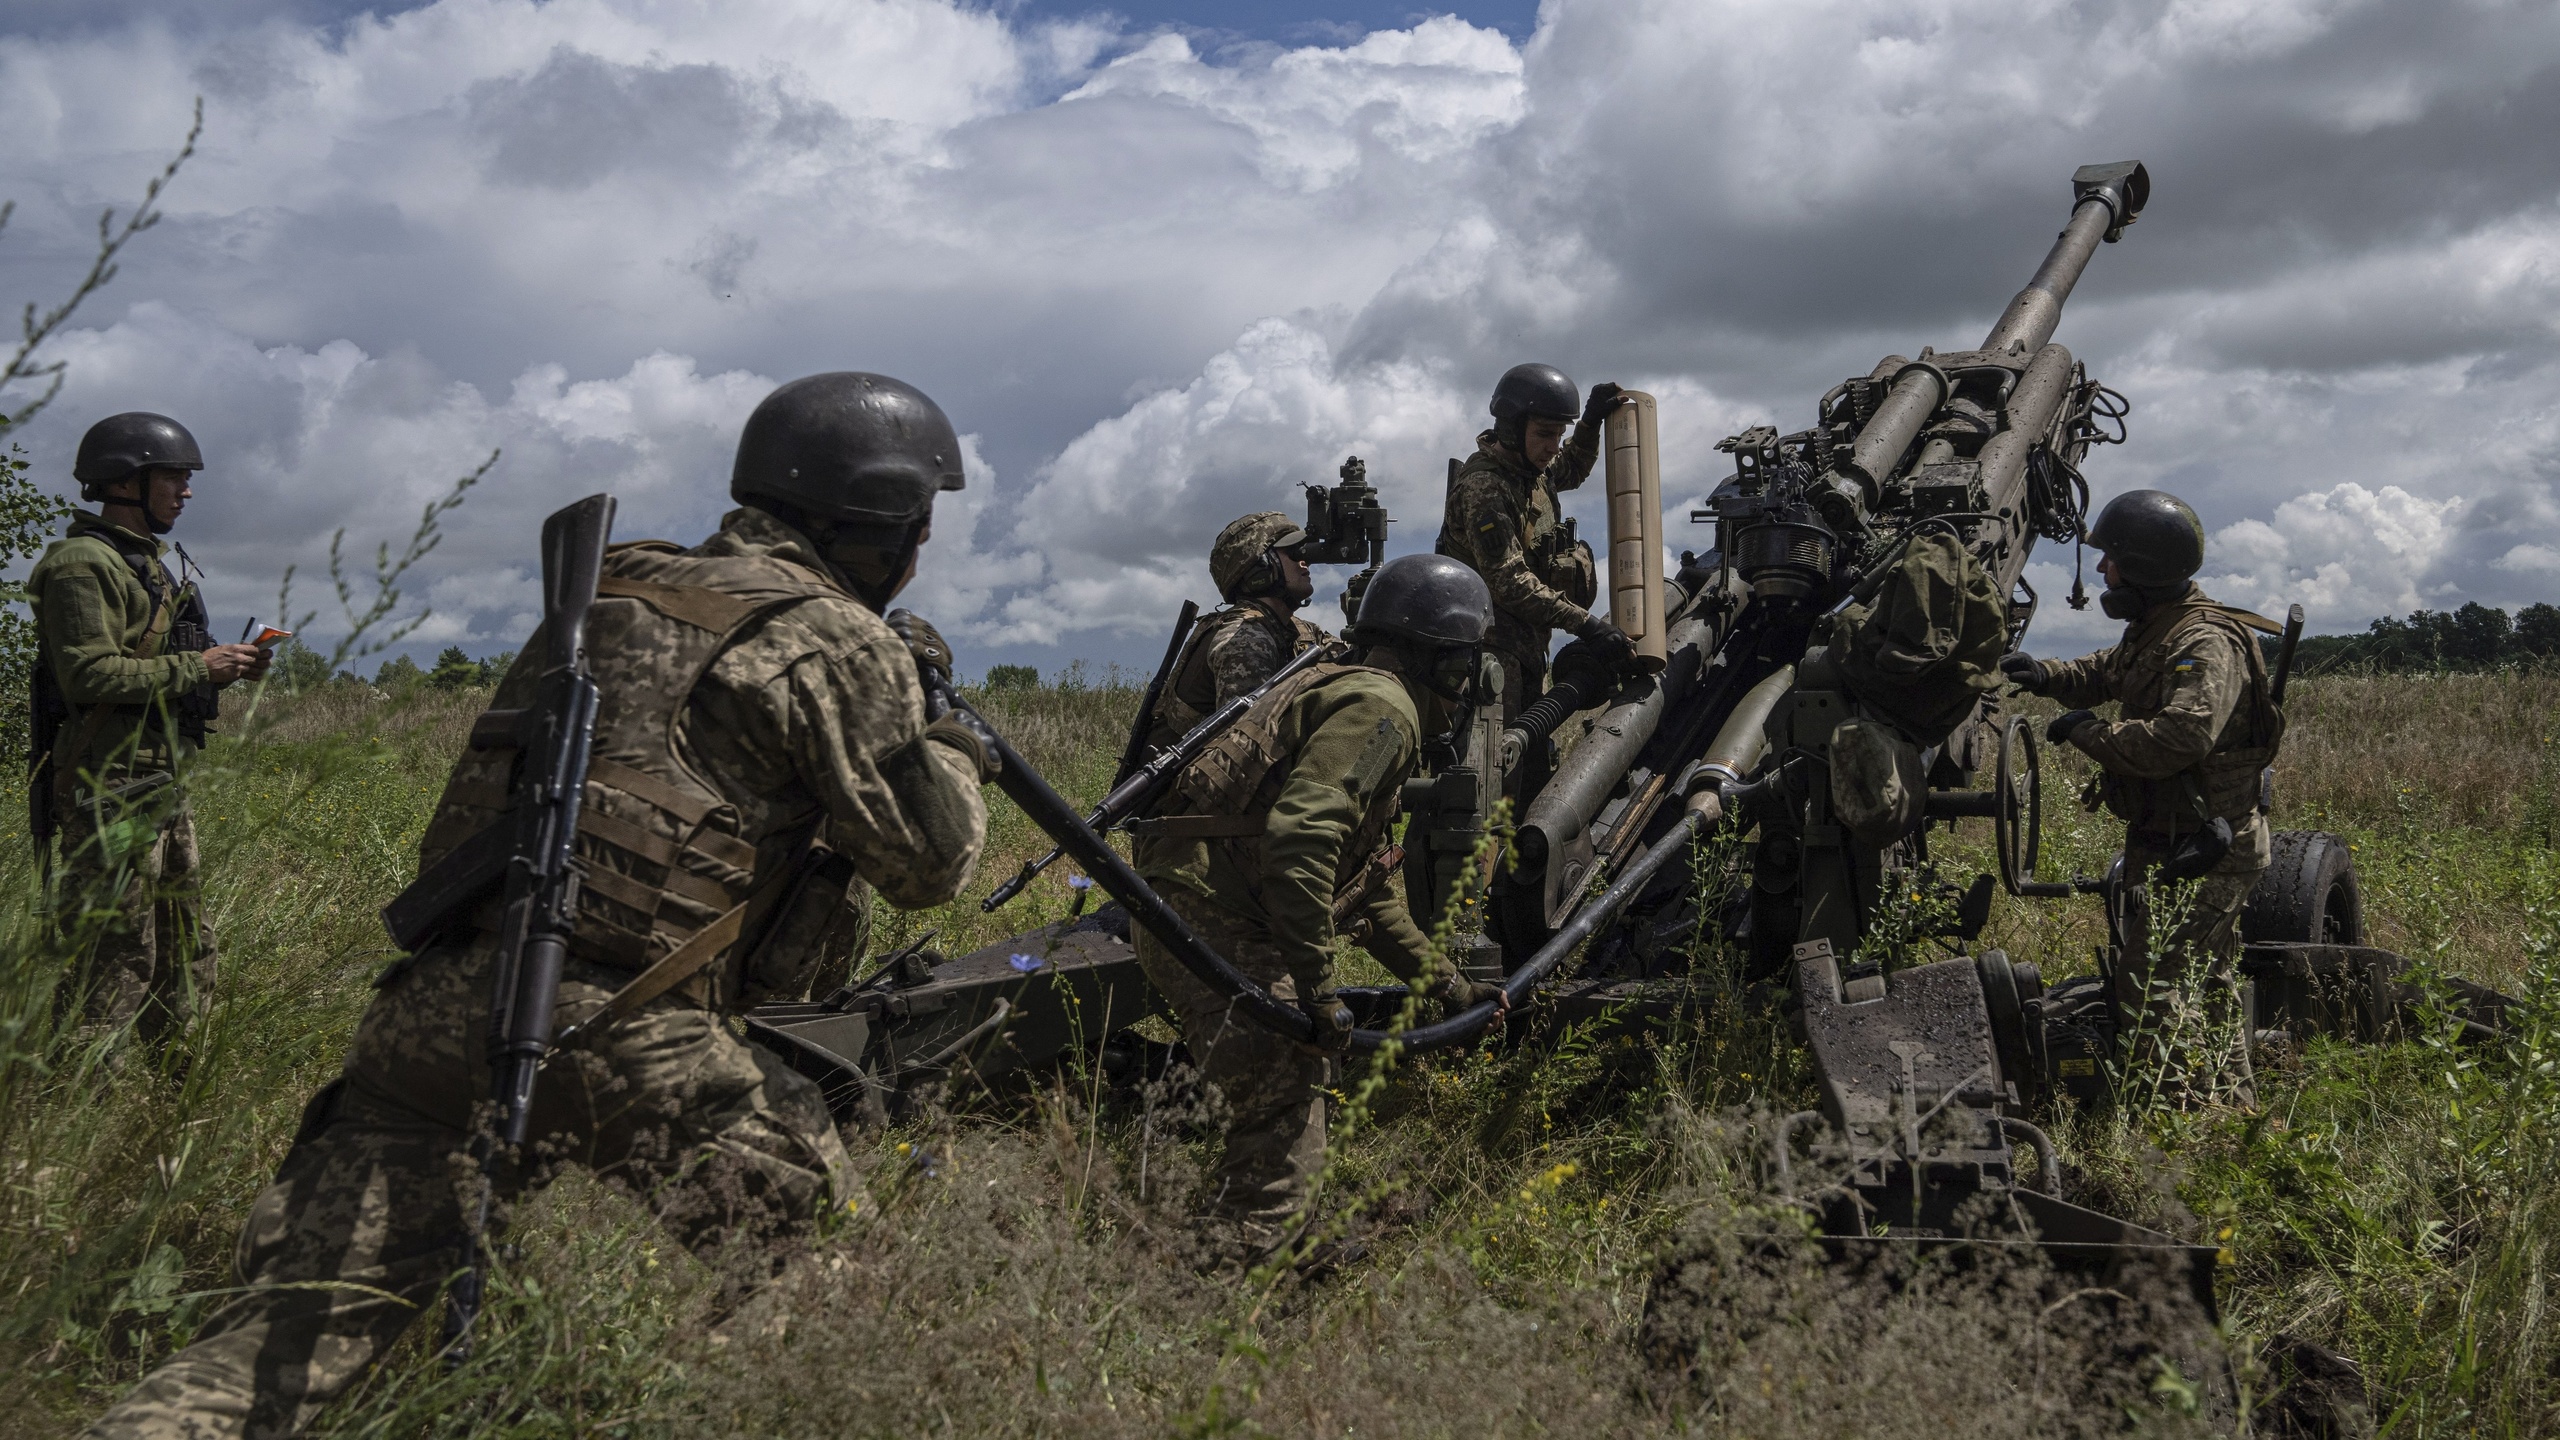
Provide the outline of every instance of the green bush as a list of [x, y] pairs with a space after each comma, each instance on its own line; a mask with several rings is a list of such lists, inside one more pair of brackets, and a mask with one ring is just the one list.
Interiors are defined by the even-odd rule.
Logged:
[[1029, 665], [1001, 664], [989, 668], [983, 686], [990, 692], [1018, 691], [1036, 689], [1040, 682], [1037, 668]]

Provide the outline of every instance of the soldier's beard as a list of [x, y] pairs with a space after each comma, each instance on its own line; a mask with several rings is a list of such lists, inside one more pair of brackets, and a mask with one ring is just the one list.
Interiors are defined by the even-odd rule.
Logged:
[[2101, 612], [2113, 619], [2129, 622], [2137, 620], [2150, 608], [2150, 602], [2135, 588], [2124, 586], [2111, 586], [2103, 591], [2099, 597]]

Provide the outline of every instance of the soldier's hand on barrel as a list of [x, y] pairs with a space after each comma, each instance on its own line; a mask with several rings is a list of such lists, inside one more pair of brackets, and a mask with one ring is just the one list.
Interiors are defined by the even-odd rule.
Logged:
[[1439, 1002], [1444, 1018], [1455, 1015], [1481, 1004], [1491, 1003], [1496, 1007], [1491, 1023], [1498, 1024], [1506, 1019], [1510, 1010], [1510, 998], [1506, 990], [1500, 985], [1452, 974], [1431, 988], [1430, 996]]
[[1615, 669], [1631, 663], [1636, 655], [1634, 641], [1607, 616], [1593, 613], [1573, 630], [1576, 637], [1590, 644], [1595, 656], [1603, 665]]
[[1998, 666], [2008, 681], [2027, 693], [2041, 694], [2048, 679], [2044, 664], [2023, 651], [2013, 651], [2000, 657]]
[[902, 609], [892, 611], [882, 618], [898, 634], [916, 660], [920, 676], [930, 689], [933, 685], [950, 686], [953, 676], [953, 651], [931, 623], [912, 611]]
[[1616, 383], [1604, 382], [1591, 387], [1586, 405], [1578, 423], [1583, 427], [1593, 427], [1602, 424], [1609, 415], [1626, 403], [1622, 387]]
[[217, 685], [228, 685], [241, 679], [256, 680], [264, 677], [272, 662], [272, 652], [250, 644], [227, 644], [213, 646], [201, 652], [211, 681]]
[[2080, 709], [2064, 713], [2051, 722], [2046, 733], [2048, 743], [2059, 744], [2067, 743], [2072, 733], [2082, 725], [2093, 722], [2097, 719], [2093, 711]]

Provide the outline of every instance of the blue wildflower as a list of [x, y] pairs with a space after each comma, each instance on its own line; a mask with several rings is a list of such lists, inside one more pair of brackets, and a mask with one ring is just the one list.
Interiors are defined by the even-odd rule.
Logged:
[[1034, 973], [1044, 967], [1045, 961], [1040, 957], [1022, 953], [1014, 953], [1009, 960], [1010, 967], [1025, 974]]

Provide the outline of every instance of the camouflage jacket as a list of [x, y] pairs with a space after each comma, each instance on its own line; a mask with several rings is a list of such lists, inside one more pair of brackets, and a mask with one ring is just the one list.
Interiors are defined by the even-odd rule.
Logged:
[[1459, 468], [1451, 483], [1436, 551], [1468, 563], [1486, 582], [1497, 608], [1491, 643], [1509, 657], [1543, 664], [1553, 629], [1571, 630], [1585, 621], [1597, 593], [1597, 572], [1589, 546], [1571, 538], [1561, 521], [1558, 494], [1581, 486], [1597, 462], [1600, 428], [1577, 426], [1570, 440], [1543, 471], [1531, 472], [1515, 450], [1497, 443], [1492, 430], [1479, 434], [1477, 452]]
[[2049, 663], [2044, 693], [2075, 709], [2118, 702], [2120, 719], [2083, 724], [2070, 738], [2104, 768], [2097, 796], [2146, 843], [2191, 831], [2209, 817], [2227, 818], [2238, 834], [2258, 825], [2259, 776], [2280, 743], [2284, 721], [2272, 704], [2263, 655], [2250, 630], [2276, 628], [2264, 619], [2217, 605], [2191, 584], [2185, 594], [2129, 624], [2120, 644], [2077, 660]]
[[[590, 881], [573, 950], [599, 963], [635, 969], [766, 885], [812, 837], [851, 863], [841, 903], [863, 909], [873, 886], [904, 909], [940, 904], [959, 894], [984, 842], [985, 810], [973, 758], [939, 732], [928, 734], [913, 654], [876, 614], [839, 588], [807, 539], [759, 509], [726, 515], [720, 532], [688, 552], [657, 543], [615, 546], [599, 605], [638, 596], [670, 617], [661, 623], [613, 622], [667, 655], [615, 656], [610, 667], [646, 693], [606, 696], [579, 843]], [[505, 806], [505, 759], [474, 751], [458, 763], [421, 850], [427, 864]], [[748, 971], [728, 970], [702, 998], [746, 1004], [804, 989], [811, 954], [771, 944]], [[747, 596], [752, 617], [716, 631], [716, 650], [677, 622], [691, 588], [693, 609], [717, 611], [726, 595]], [[523, 703], [542, 665], [539, 630], [492, 701], [500, 708]], [[840, 904], [832, 894], [778, 922], [787, 935], [814, 932]], [[657, 811], [686, 822], [664, 834]]]
[[[181, 696], [209, 682], [201, 652], [168, 650], [166, 642], [184, 593], [167, 574], [165, 542], [118, 527], [89, 512], [76, 510], [63, 538], [50, 545], [31, 572], [27, 586], [37, 628], [40, 659], [73, 712], [64, 729], [64, 744], [81, 730], [87, 713], [100, 706], [113, 707], [94, 727], [84, 752], [72, 758], [80, 768], [101, 773], [129, 762], [135, 770], [168, 770], [188, 747], [174, 725], [173, 707]], [[133, 568], [136, 559], [160, 575], [162, 596], [157, 601]]]
[[1274, 602], [1259, 599], [1217, 610], [1202, 618], [1176, 658], [1147, 739], [1151, 748], [1167, 748], [1219, 707], [1256, 687], [1287, 662], [1328, 638], [1322, 628], [1278, 608]]
[[[1358, 881], [1358, 869], [1383, 842], [1419, 755], [1420, 718], [1404, 682], [1385, 672], [1359, 666], [1320, 665], [1266, 697], [1234, 733], [1240, 742], [1259, 732], [1253, 743], [1214, 750], [1183, 775], [1154, 832], [1138, 841], [1137, 868], [1153, 882], [1198, 893], [1254, 928], [1266, 929], [1305, 994], [1327, 983], [1335, 931], [1335, 900]], [[1433, 984], [1446, 974], [1398, 893], [1377, 885], [1344, 917], [1367, 920], [1369, 953], [1409, 984]], [[1226, 781], [1210, 774], [1227, 748], [1246, 766]]]

